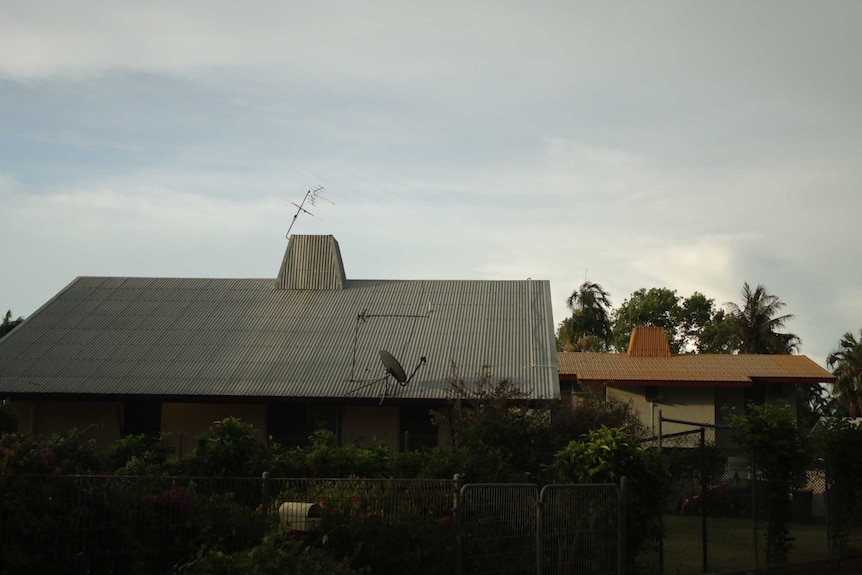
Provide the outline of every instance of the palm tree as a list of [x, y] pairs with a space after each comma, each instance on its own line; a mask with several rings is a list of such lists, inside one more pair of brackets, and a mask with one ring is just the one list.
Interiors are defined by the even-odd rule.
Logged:
[[[829, 354], [827, 358], [827, 367], [834, 368], [833, 373], [836, 377], [834, 389], [842, 406], [846, 408], [850, 416], [859, 416], [862, 412], [862, 341], [856, 339], [852, 332], [846, 332], [839, 342], [839, 349]], [[862, 329], [859, 334], [862, 336]]]
[[611, 336], [611, 323], [609, 310], [611, 306], [608, 293], [597, 283], [586, 281], [566, 299], [566, 305], [572, 312], [572, 316], [563, 321], [560, 327], [560, 339], [562, 343], [582, 351], [606, 348]]
[[784, 328], [787, 321], [793, 318], [791, 314], [777, 315], [785, 305], [778, 296], [768, 293], [765, 287], [760, 285], [753, 289], [745, 282], [741, 291], [742, 305], [731, 302], [726, 304], [728, 312], [727, 318], [732, 328], [732, 338], [733, 346], [738, 353], [757, 354], [789, 354], [798, 350], [801, 341], [794, 333], [780, 333], [776, 331]]

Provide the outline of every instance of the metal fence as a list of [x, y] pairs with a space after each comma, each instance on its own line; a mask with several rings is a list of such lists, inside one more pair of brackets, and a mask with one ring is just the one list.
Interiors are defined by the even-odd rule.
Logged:
[[540, 490], [535, 484], [470, 484], [462, 487], [458, 518], [458, 573], [464, 575], [504, 574], [511, 575], [540, 575], [573, 574], [610, 575], [623, 573], [623, 549], [624, 529], [621, 491], [616, 485], [547, 485]]
[[391, 573], [479, 575], [493, 573], [551, 575], [566, 573], [621, 574], [622, 531], [620, 490], [615, 486], [552, 485], [540, 490], [534, 485], [459, 485], [457, 480], [333, 479], [268, 478], [256, 478], [126, 477], [112, 476], [0, 476], [0, 575], [27, 573], [110, 574], [165, 574], [192, 560], [201, 549], [217, 549], [228, 552], [254, 547], [268, 534], [279, 528], [377, 575]]
[[[663, 508], [662, 522], [664, 535], [660, 547], [660, 565], [663, 573], [679, 575], [735, 571], [767, 566], [766, 533], [768, 518], [766, 481], [755, 470], [750, 452], [733, 443], [727, 427], [660, 418], [660, 424], [673, 423], [678, 432], [660, 435], [656, 442], [673, 477]], [[786, 497], [785, 515], [792, 545], [787, 556], [787, 563], [802, 563], [836, 558], [829, 539], [830, 510], [845, 505], [830, 489], [822, 471], [812, 469], [797, 479], [797, 485]], [[851, 531], [850, 542], [857, 550], [862, 549], [862, 528]]]
[[0, 476], [0, 575], [27, 573], [111, 574], [165, 574], [192, 560], [203, 547], [229, 552], [254, 547], [268, 533], [280, 526], [312, 544], [322, 545], [339, 558], [347, 557], [380, 573], [451, 573], [454, 569], [452, 512], [457, 483], [453, 480], [406, 480], [148, 477], [86, 476]]

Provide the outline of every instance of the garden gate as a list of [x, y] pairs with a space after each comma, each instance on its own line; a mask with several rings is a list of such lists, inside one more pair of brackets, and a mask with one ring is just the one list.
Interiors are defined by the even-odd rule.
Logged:
[[623, 488], [613, 485], [547, 485], [540, 490], [535, 484], [467, 484], [462, 487], [456, 512], [458, 544], [458, 575], [502, 574], [521, 575], [554, 575], [566, 573], [587, 573], [599, 575], [621, 575], [624, 571], [624, 482]]

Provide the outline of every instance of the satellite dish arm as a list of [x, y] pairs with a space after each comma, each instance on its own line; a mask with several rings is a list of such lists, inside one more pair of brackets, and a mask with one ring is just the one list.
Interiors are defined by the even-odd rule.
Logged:
[[401, 386], [403, 386], [410, 382], [421, 366], [425, 364], [427, 360], [425, 356], [422, 356], [419, 362], [409, 376], [404, 382], [400, 383]]

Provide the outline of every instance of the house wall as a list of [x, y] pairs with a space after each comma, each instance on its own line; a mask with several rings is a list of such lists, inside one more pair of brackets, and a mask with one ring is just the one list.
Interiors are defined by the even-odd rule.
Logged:
[[342, 413], [342, 443], [347, 444], [355, 444], [365, 447], [370, 447], [381, 444], [397, 452], [399, 448], [399, 408], [395, 406], [344, 406]]
[[[645, 399], [645, 386], [615, 386], [607, 388], [607, 397], [631, 404], [643, 425], [655, 435], [658, 435], [659, 415], [668, 418], [710, 424], [715, 424], [715, 390], [711, 388], [679, 387], [660, 387], [655, 401]], [[692, 427], [678, 424], [665, 423], [662, 430], [663, 434], [690, 431]]]
[[[73, 428], [84, 429], [86, 437], [96, 438], [100, 445], [106, 445], [120, 439], [124, 405], [123, 401], [15, 401], [13, 405], [18, 415], [18, 431], [22, 433], [45, 435], [67, 431]], [[178, 456], [186, 455], [193, 449], [195, 437], [207, 430], [217, 421], [230, 417], [236, 417], [254, 426], [261, 440], [265, 440], [267, 409], [266, 404], [198, 403], [174, 403], [166, 402], [161, 404], [161, 432], [167, 434]], [[399, 451], [400, 435], [400, 408], [396, 406], [345, 406], [340, 409], [340, 435], [342, 443], [373, 446], [381, 443], [394, 451]], [[445, 446], [449, 444], [451, 432], [447, 422], [443, 420], [437, 427], [438, 445]]]
[[235, 417], [255, 427], [261, 440], [265, 440], [266, 418], [266, 404], [178, 403], [163, 403], [161, 413], [161, 429], [163, 433], [167, 433], [175, 448], [177, 455], [182, 456], [189, 453], [193, 449], [195, 437], [210, 428], [214, 422], [223, 420], [228, 417]]
[[33, 400], [29, 401], [14, 401], [12, 404], [18, 416], [18, 431], [22, 433], [41, 435], [66, 432], [73, 428], [82, 429], [86, 437], [96, 439], [101, 446], [112, 443], [121, 437], [120, 424], [123, 412], [123, 403], [114, 401], [54, 401]]

